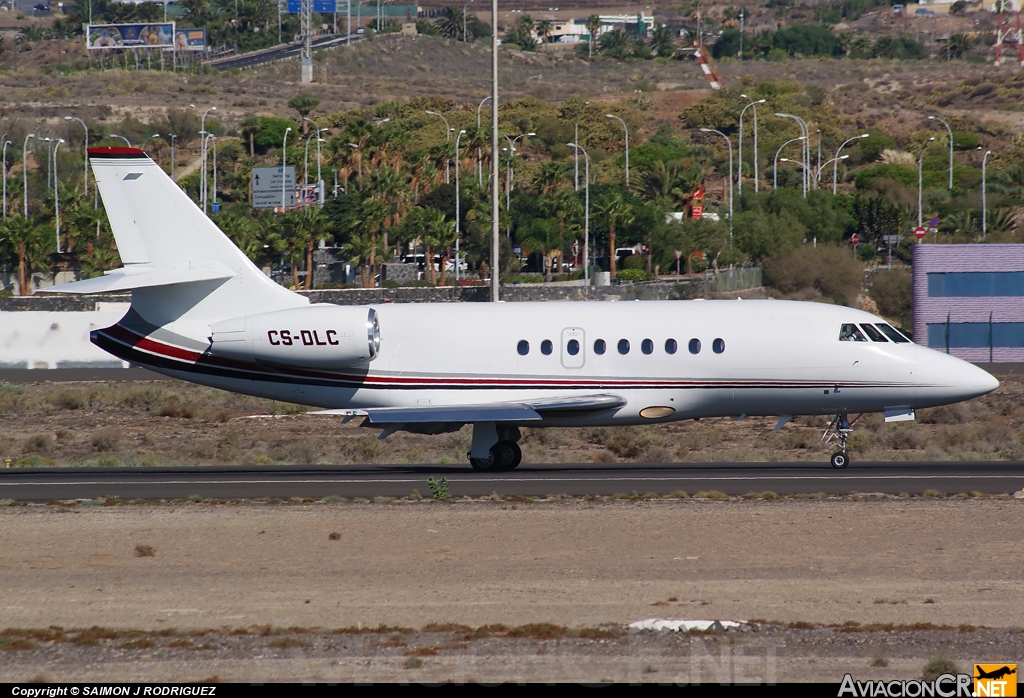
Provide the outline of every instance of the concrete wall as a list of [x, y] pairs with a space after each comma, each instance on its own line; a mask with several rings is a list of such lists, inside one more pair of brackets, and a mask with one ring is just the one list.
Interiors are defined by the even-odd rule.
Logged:
[[24, 312], [0, 311], [0, 368], [9, 369], [101, 368], [126, 368], [128, 363], [117, 359], [90, 343], [89, 334], [91, 330], [107, 327], [119, 321], [128, 309], [128, 303], [100, 301], [94, 303], [93, 309], [85, 312], [71, 312], [56, 310], [44, 310]]

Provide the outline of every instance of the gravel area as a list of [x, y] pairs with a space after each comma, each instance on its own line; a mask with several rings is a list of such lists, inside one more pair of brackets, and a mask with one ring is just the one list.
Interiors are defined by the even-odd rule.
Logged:
[[[1010, 661], [1022, 653], [1024, 566], [1013, 552], [1024, 537], [1020, 499], [730, 502], [667, 500], [632, 502], [429, 502], [211, 505], [25, 506], [0, 508], [1, 628], [113, 628], [95, 633], [96, 645], [0, 631], [7, 648], [19, 639], [36, 647], [2, 653], [0, 681], [25, 680], [41, 672], [51, 678], [101, 679], [348, 680], [635, 680], [676, 681], [692, 670], [692, 641], [717, 652], [725, 648], [759, 651], [755, 663], [767, 672], [768, 639], [778, 660], [778, 680], [840, 680], [839, 666], [909, 678], [935, 653], [967, 663], [978, 657]], [[620, 632], [630, 622], [650, 617], [757, 620], [751, 631], [711, 637]], [[433, 623], [479, 627], [500, 624], [506, 629], [423, 634]], [[407, 667], [408, 652], [422, 648], [438, 650], [422, 653], [423, 667]], [[599, 627], [610, 637], [565, 637]], [[558, 631], [512, 630], [530, 624], [552, 624]], [[370, 636], [352, 632], [382, 626], [396, 629]], [[134, 640], [153, 641], [154, 647], [124, 646]], [[888, 667], [867, 667], [877, 654]]]

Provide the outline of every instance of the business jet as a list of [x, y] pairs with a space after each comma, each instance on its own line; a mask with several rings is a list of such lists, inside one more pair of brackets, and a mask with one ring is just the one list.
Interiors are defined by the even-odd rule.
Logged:
[[916, 409], [953, 403], [987, 394], [999, 385], [990, 374], [962, 360], [916, 345], [880, 317], [854, 309], [822, 304], [765, 300], [618, 302], [389, 304], [352, 306], [316, 303], [281, 287], [262, 273], [143, 151], [130, 148], [92, 148], [88, 154], [124, 266], [98, 277], [48, 289], [71, 294], [132, 290], [131, 308], [116, 325], [92, 332], [90, 341], [117, 357], [168, 376], [235, 392], [318, 407], [347, 421], [362, 416], [362, 426], [381, 428], [381, 439], [397, 431], [436, 435], [473, 425], [469, 463], [478, 470], [507, 471], [521, 461], [520, 428], [634, 425], [716, 417], [777, 416], [776, 431], [797, 415], [834, 416], [822, 439], [839, 445], [830, 462], [836, 469], [848, 466], [847, 441], [858, 413], [882, 412], [888, 422], [914, 419]]

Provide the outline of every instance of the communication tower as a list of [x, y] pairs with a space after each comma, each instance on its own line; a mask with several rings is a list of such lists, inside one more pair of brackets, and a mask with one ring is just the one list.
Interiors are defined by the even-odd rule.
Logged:
[[[1019, 0], [997, 0], [999, 15], [996, 36], [994, 65], [999, 65], [1002, 51], [1010, 52], [1016, 50], [1019, 65], [1024, 66], [1024, 35], [1022, 35]], [[1015, 26], [1011, 28], [1009, 14], [1014, 14]]]

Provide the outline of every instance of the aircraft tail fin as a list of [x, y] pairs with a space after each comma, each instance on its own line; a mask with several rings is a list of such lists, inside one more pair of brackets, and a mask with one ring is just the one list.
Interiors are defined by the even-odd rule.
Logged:
[[308, 305], [308, 299], [288, 291], [268, 278], [245, 255], [157, 164], [140, 149], [124, 147], [89, 148], [92, 169], [124, 266], [101, 277], [56, 287], [50, 290], [58, 292], [88, 293], [132, 289], [132, 309], [153, 324], [163, 325], [181, 318], [209, 322], [250, 314]]

